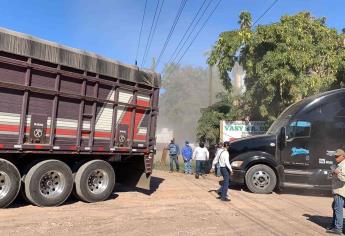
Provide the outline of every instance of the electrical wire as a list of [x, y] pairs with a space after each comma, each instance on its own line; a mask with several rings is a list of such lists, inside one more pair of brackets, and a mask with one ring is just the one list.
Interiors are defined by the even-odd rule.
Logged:
[[278, 1], [279, 0], [275, 0], [266, 10], [262, 15], [258, 18], [257, 19], [253, 24], [252, 27], [253, 27], [265, 16]]
[[198, 36], [205, 26], [206, 24], [212, 16], [220, 4], [222, 0], [219, 0], [218, 2], [210, 13], [206, 19], [203, 23], [203, 24], [200, 28], [197, 33], [192, 40], [188, 46], [185, 50], [181, 57], [179, 58], [178, 62], [177, 62], [175, 67], [169, 74], [167, 77], [168, 77], [173, 73], [175, 68], [177, 68], [177, 67], [180, 63], [180, 62], [186, 54]]
[[166, 39], [163, 47], [158, 57], [157, 63], [157, 67], [158, 66], [163, 55], [170, 40], [177, 24], [179, 20], [185, 6], [186, 6], [187, 0], [182, 0], [180, 4], [180, 6], [174, 20], [173, 24], [170, 29], [169, 33]]
[[155, 10], [154, 16], [152, 21], [149, 34], [146, 45], [145, 50], [144, 52], [142, 61], [141, 66], [143, 66], [144, 65], [146, 56], [144, 55], [147, 55], [148, 47], [149, 42], [151, 37], [152, 32], [155, 21], [158, 8], [160, 1], [161, 0], [158, 0], [157, 3]]
[[162, 9], [164, 2], [164, 0], [162, 0], [162, 3], [161, 3], [157, 18], [156, 19], [155, 24], [154, 26], [152, 35], [150, 41], [149, 39], [149, 44], [148, 49], [145, 55], [144, 56], [146, 59], [148, 54], [148, 53], [150, 50], [154, 36], [156, 32], [158, 23]]
[[183, 49], [190, 38], [192, 34], [193, 34], [199, 23], [205, 14], [205, 12], [206, 12], [213, 1], [214, 0], [211, 0], [203, 11], [201, 15], [197, 21], [193, 28], [189, 33], [187, 37], [180, 48], [179, 49], [177, 53], [174, 57], [172, 56], [169, 60], [167, 64], [172, 63], [170, 62], [176, 61], [176, 60], [180, 54], [182, 50]]
[[135, 61], [135, 65], [137, 65], [137, 61], [139, 49], [141, 40], [142, 30], [145, 17], [146, 10], [147, 4], [147, 0], [145, 2], [145, 3], [143, 15], [141, 25], [139, 36], [137, 49], [136, 54]]

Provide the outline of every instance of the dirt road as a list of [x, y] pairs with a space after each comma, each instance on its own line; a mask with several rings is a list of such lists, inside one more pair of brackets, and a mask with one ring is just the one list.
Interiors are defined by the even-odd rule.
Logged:
[[0, 209], [0, 236], [7, 235], [324, 235], [324, 228], [330, 220], [331, 212], [330, 206], [332, 199], [326, 196], [314, 196], [298, 195], [298, 191], [288, 194], [255, 195], [241, 190], [230, 190], [231, 202], [225, 203], [218, 200], [214, 191], [218, 186], [218, 182], [221, 178], [210, 176], [196, 180], [192, 175], [185, 175], [177, 173], [170, 174], [162, 171], [155, 171], [153, 179], [153, 192], [144, 193], [129, 191], [120, 186], [113, 198], [104, 202], [89, 204], [78, 201], [71, 200], [62, 206], [53, 208], [40, 208], [18, 202], [8, 209]]

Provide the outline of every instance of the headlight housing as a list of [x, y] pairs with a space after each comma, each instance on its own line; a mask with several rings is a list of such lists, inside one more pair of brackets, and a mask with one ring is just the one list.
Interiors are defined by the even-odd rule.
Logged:
[[243, 161], [233, 161], [231, 164], [232, 167], [240, 167], [242, 165]]

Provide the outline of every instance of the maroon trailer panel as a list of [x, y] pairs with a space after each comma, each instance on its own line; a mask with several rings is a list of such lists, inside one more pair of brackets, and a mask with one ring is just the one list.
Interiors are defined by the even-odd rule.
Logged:
[[39, 206], [58, 206], [68, 198], [74, 186], [76, 195], [82, 200], [88, 202], [104, 201], [114, 192], [115, 181], [133, 185], [140, 188], [149, 189], [152, 170], [159, 97], [160, 75], [150, 71], [104, 58], [97, 55], [66, 47], [0, 28], [0, 178], [0, 208], [6, 207], [15, 199], [21, 188], [27, 199], [33, 204]]
[[159, 90], [159, 75], [153, 72], [139, 70], [137, 67], [129, 66], [80, 51], [59, 46], [55, 44], [25, 36], [8, 30], [0, 29], [0, 152], [75, 153], [99, 153], [108, 154], [128, 152], [142, 152], [147, 153], [154, 148], [155, 140], [155, 131], [157, 119]]

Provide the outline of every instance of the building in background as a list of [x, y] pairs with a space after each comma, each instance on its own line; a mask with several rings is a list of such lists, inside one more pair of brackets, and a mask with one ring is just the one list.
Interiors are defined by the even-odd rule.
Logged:
[[245, 87], [244, 80], [246, 73], [243, 69], [243, 67], [237, 62], [235, 62], [235, 64], [230, 73], [229, 77], [230, 77], [233, 88], [233, 91], [234, 95], [241, 95], [245, 92], [246, 88]]

